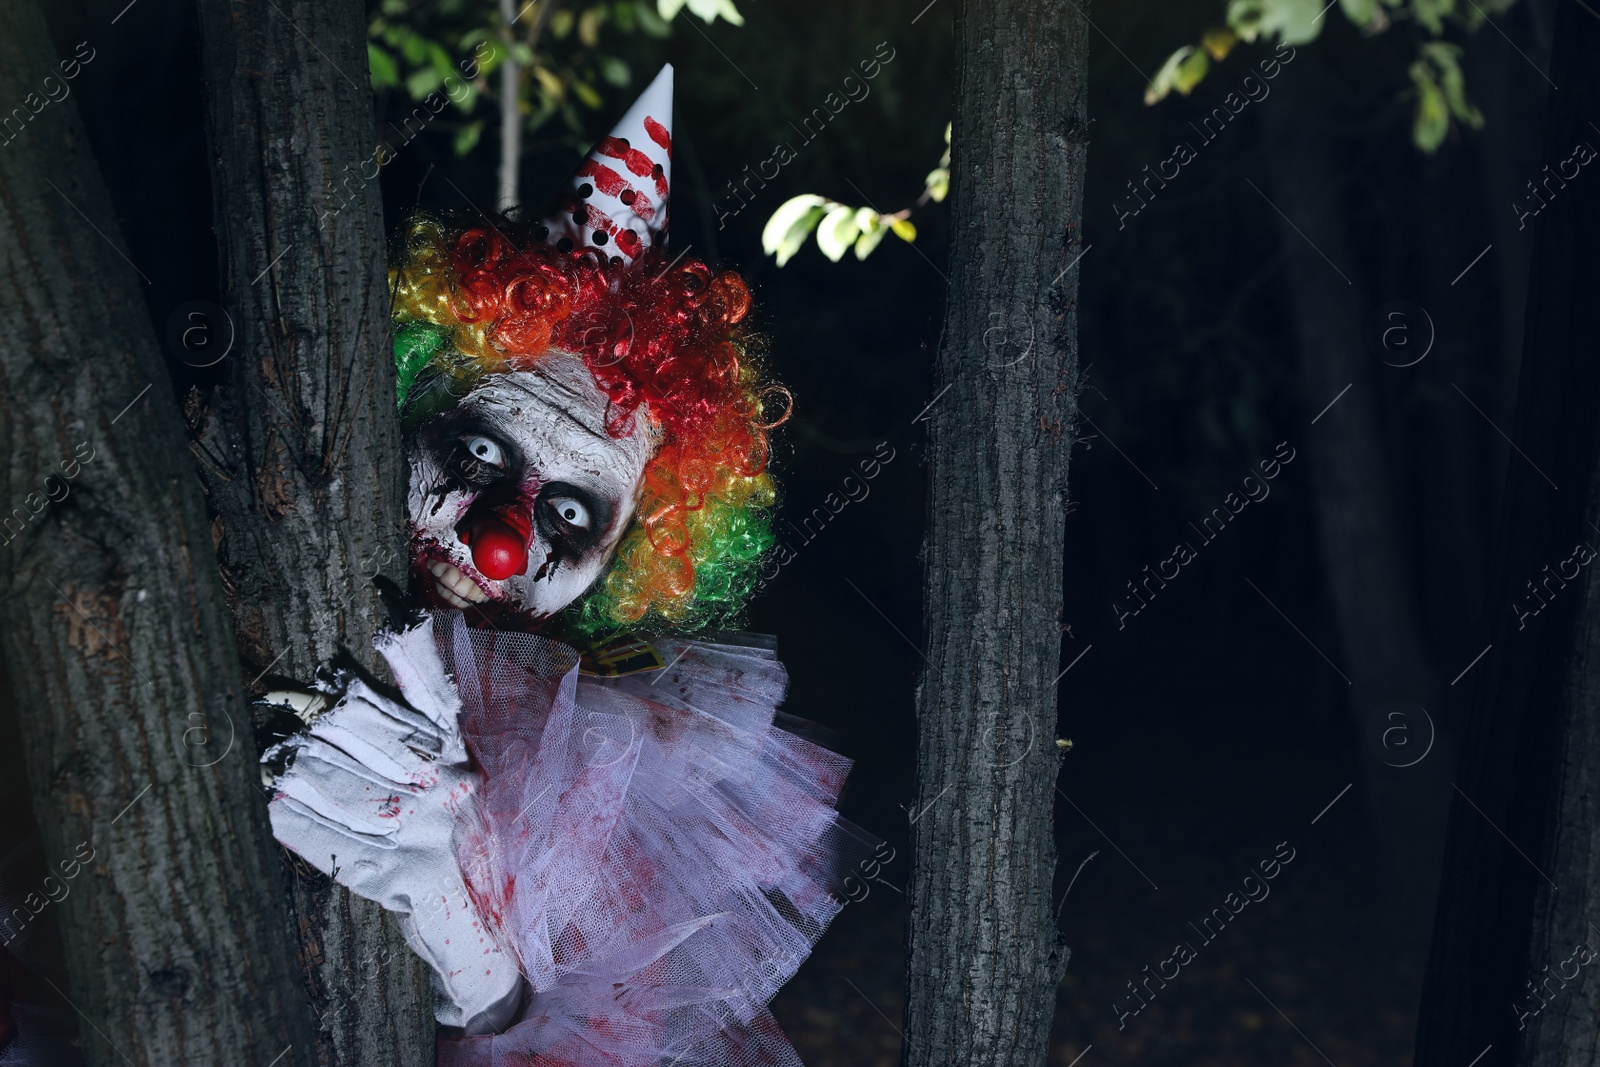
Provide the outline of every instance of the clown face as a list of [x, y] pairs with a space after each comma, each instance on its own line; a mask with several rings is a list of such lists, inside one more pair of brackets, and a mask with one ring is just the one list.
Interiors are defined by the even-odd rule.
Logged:
[[550, 617], [584, 593], [603, 571], [634, 514], [645, 467], [654, 451], [651, 429], [641, 408], [620, 437], [607, 432], [608, 399], [579, 357], [551, 351], [530, 370], [488, 375], [454, 408], [422, 425], [412, 452], [408, 502], [414, 575], [433, 601], [455, 608], [489, 605], [537, 620]]

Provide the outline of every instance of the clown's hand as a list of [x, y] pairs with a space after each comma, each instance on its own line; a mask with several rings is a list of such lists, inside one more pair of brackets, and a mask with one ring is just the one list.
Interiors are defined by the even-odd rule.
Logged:
[[262, 762], [290, 765], [272, 781], [271, 822], [276, 839], [348, 889], [395, 912], [408, 944], [435, 972], [436, 1014], [440, 1023], [482, 1034], [504, 1028], [519, 1005], [521, 989], [519, 969], [470, 902], [455, 854], [454, 836], [461, 821], [475, 816], [477, 775], [469, 766], [457, 723], [459, 700], [434, 644], [430, 622], [384, 637], [377, 643], [405, 695], [405, 704], [387, 697], [360, 678], [349, 680], [342, 697], [314, 716], [310, 729], [268, 750]]

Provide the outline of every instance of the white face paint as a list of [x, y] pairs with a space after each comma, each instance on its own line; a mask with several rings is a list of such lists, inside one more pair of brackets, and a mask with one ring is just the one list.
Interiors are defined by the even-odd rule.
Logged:
[[633, 416], [630, 433], [615, 438], [606, 431], [608, 400], [579, 356], [551, 351], [530, 370], [487, 376], [454, 408], [423, 424], [412, 452], [409, 497], [413, 570], [434, 601], [457, 608], [490, 603], [536, 619], [551, 616], [585, 592], [605, 568], [634, 513], [645, 467], [653, 452], [653, 439], [642, 409]]

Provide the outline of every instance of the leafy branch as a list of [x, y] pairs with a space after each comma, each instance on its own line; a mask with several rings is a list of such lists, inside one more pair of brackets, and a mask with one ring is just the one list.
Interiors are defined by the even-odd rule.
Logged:
[[[459, 64], [489, 42], [467, 91], [453, 90], [449, 95], [451, 106], [472, 120], [457, 130], [454, 145], [458, 156], [474, 150], [487, 122], [476, 113], [480, 96], [489, 96], [502, 108], [510, 106], [522, 117], [522, 128], [531, 133], [557, 119], [573, 138], [589, 137], [585, 113], [603, 108], [602, 87], [626, 88], [634, 81], [630, 65], [607, 43], [617, 34], [669, 38], [671, 22], [683, 9], [709, 23], [719, 18], [738, 26], [744, 21], [733, 0], [615, 0], [599, 3], [565, 3], [561, 0], [515, 0], [514, 16], [506, 17], [496, 0], [377, 0], [369, 5], [368, 50], [372, 84], [376, 90], [402, 91], [416, 102], [460, 81]], [[515, 99], [508, 101], [491, 89], [488, 77], [508, 62], [516, 64]]]
[[[1418, 43], [1418, 57], [1407, 70], [1416, 99], [1412, 129], [1413, 141], [1420, 150], [1432, 154], [1443, 142], [1454, 123], [1473, 130], [1483, 126], [1483, 114], [1467, 99], [1460, 46], [1442, 39], [1450, 27], [1473, 33], [1491, 16], [1505, 13], [1516, 0], [1386, 0], [1337, 0], [1341, 13], [1367, 37], [1385, 32], [1398, 22], [1414, 22], [1427, 37]], [[1204, 79], [1213, 64], [1222, 62], [1238, 42], [1252, 43], [1263, 38], [1292, 46], [1310, 43], [1322, 34], [1326, 10], [1320, 0], [1228, 0], [1223, 25], [1209, 28], [1197, 43], [1180, 47], [1168, 57], [1145, 91], [1144, 102], [1151, 106], [1174, 92], [1186, 96]]]
[[776, 266], [783, 267], [803, 246], [814, 230], [819, 250], [833, 262], [839, 262], [852, 247], [858, 260], [866, 259], [889, 231], [908, 243], [916, 241], [917, 231], [910, 217], [915, 209], [925, 206], [929, 201], [943, 202], [949, 191], [951, 126], [947, 124], [945, 135], [946, 148], [938, 164], [926, 177], [924, 189], [914, 205], [890, 214], [882, 213], [870, 207], [855, 207], [814, 194], [802, 194], [787, 201], [774, 212], [763, 228], [762, 241], [765, 253], [776, 256]]

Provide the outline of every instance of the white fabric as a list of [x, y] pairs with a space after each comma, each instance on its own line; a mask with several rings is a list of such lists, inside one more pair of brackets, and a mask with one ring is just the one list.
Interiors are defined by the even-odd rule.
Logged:
[[275, 760], [292, 751], [292, 765], [275, 780], [269, 811], [275, 838], [340, 884], [396, 913], [407, 943], [435, 971], [435, 1011], [440, 1023], [484, 1034], [503, 1027], [520, 1004], [520, 972], [470, 898], [456, 859], [455, 834], [463, 820], [476, 820], [478, 776], [469, 766], [457, 719], [461, 704], [425, 622], [403, 633], [387, 635], [377, 643], [410, 706], [390, 699], [359, 680], [306, 731], [269, 750], [264, 760]]
[[458, 852], [484, 914], [491, 915], [521, 963], [530, 991], [515, 1024], [503, 1033], [440, 1042], [439, 1067], [499, 1067], [531, 1063], [580, 1067], [800, 1067], [800, 1060], [765, 1005], [794, 973], [844, 901], [849, 874], [861, 870], [880, 842], [850, 825], [833, 809], [851, 762], [774, 724], [787, 676], [772, 649], [652, 637], [666, 669], [605, 680], [580, 674], [575, 650], [537, 635], [470, 627], [461, 613], [436, 615], [435, 632], [445, 664], [460, 685], [462, 731], [485, 780], [476, 808], [481, 824], [460, 834]]

